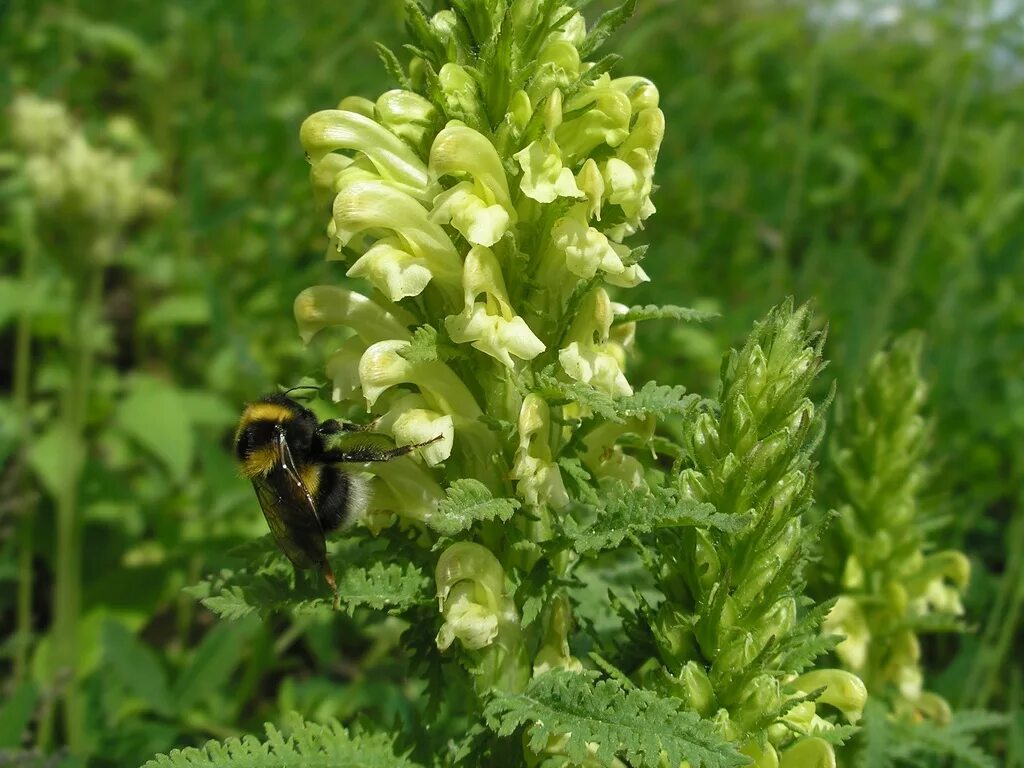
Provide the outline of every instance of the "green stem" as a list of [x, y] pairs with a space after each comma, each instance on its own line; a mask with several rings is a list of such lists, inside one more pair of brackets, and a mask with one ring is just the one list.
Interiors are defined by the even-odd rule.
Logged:
[[86, 256], [96, 260], [87, 265], [78, 300], [73, 304], [71, 353], [72, 359], [71, 379], [64, 398], [63, 419], [68, 431], [68, 440], [75, 457], [69, 464], [66, 482], [58, 500], [57, 515], [57, 541], [54, 636], [55, 670], [59, 678], [66, 676], [61, 694], [66, 742], [72, 754], [81, 754], [84, 746], [83, 709], [77, 682], [79, 627], [81, 608], [82, 522], [79, 513], [79, 488], [85, 457], [85, 432], [89, 391], [94, 355], [92, 331], [99, 320], [103, 273], [100, 244]]
[[[33, 579], [32, 563], [33, 543], [33, 517], [29, 505], [30, 494], [22, 460], [18, 471], [20, 476], [15, 484], [20, 496], [16, 518], [18, 522], [18, 580], [16, 618], [16, 646], [13, 672], [15, 688], [27, 678], [28, 652], [32, 630], [31, 624]], [[32, 318], [29, 309], [23, 305], [20, 310], [17, 323], [15, 346], [13, 394], [16, 413], [20, 414], [19, 443], [23, 451], [28, 444], [31, 430], [29, 415], [29, 393], [31, 381], [31, 350]], [[25, 289], [33, 283], [34, 264], [38, 245], [34, 235], [34, 212], [30, 204], [16, 210], [22, 246], [21, 284]]]

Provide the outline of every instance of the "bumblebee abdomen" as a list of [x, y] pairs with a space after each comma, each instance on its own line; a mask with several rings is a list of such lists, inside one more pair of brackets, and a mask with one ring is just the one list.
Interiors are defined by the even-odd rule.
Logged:
[[325, 533], [332, 531], [362, 514], [367, 507], [369, 496], [367, 483], [362, 477], [345, 472], [331, 465], [321, 465], [321, 469], [317, 491], [313, 492], [321, 525]]

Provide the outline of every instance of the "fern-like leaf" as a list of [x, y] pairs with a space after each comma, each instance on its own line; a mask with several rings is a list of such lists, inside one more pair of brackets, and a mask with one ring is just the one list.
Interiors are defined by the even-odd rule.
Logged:
[[607, 393], [580, 382], [559, 380], [553, 374], [553, 366], [536, 375], [535, 393], [553, 404], [573, 402], [588, 408], [597, 416], [610, 421], [619, 422], [623, 421], [614, 399]]
[[520, 505], [518, 501], [508, 498], [495, 498], [484, 484], [474, 479], [458, 479], [447, 489], [446, 497], [439, 502], [437, 510], [428, 520], [430, 527], [443, 535], [452, 536], [470, 528], [476, 520], [495, 520], [508, 521]]
[[391, 739], [383, 734], [372, 735], [366, 734], [352, 735], [336, 721], [320, 724], [303, 721], [298, 715], [293, 713], [286, 718], [287, 735], [270, 723], [266, 725], [266, 740], [262, 742], [253, 736], [227, 739], [221, 742], [212, 741], [199, 748], [176, 749], [165, 755], [159, 755], [144, 764], [143, 768], [334, 768], [339, 765], [348, 768], [416, 768], [416, 764], [399, 755], [395, 755]]
[[[238, 620], [254, 612], [264, 615], [285, 609], [297, 614], [331, 610], [332, 600], [329, 591], [318, 583], [316, 592], [307, 583], [291, 584], [290, 567], [279, 561], [255, 573], [244, 569], [234, 571], [226, 570], [185, 590], [190, 595], [200, 600], [205, 607], [226, 619]], [[378, 562], [366, 567], [347, 566], [339, 562], [338, 590], [341, 604], [350, 615], [361, 606], [396, 614], [429, 600], [426, 589], [428, 579], [416, 565]]]
[[564, 738], [564, 752], [571, 761], [581, 763], [595, 758], [607, 765], [617, 756], [628, 760], [631, 765], [655, 768], [665, 765], [677, 766], [687, 760], [691, 768], [728, 768], [746, 764], [747, 760], [717, 733], [714, 726], [693, 713], [682, 711], [679, 701], [660, 697], [648, 690], [624, 688], [613, 680], [596, 680], [596, 675], [557, 670], [534, 678], [523, 693], [497, 692], [485, 708], [486, 723], [499, 735], [507, 736], [527, 724], [529, 744], [534, 751], [542, 754], [552, 737]]
[[586, 528], [576, 529], [571, 520], [567, 522], [565, 531], [571, 540], [574, 549], [580, 553], [591, 553], [616, 548], [629, 536], [647, 533], [659, 528], [687, 526], [717, 529], [734, 532], [740, 529], [746, 522], [745, 517], [717, 513], [713, 505], [680, 499], [670, 489], [641, 487], [633, 488], [620, 484], [602, 495], [604, 501], [598, 509], [596, 519]]
[[616, 404], [618, 411], [624, 416], [652, 416], [660, 418], [676, 415], [683, 416], [694, 413], [702, 400], [698, 395], [687, 393], [684, 387], [676, 385], [659, 385], [651, 380], [631, 396], [618, 398]]

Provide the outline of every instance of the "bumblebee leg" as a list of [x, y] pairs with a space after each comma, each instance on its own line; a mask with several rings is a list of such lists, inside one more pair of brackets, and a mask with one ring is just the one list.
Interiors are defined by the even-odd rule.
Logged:
[[372, 431], [380, 420], [379, 416], [367, 424], [362, 425], [346, 422], [341, 422], [335, 419], [329, 419], [320, 423], [318, 430], [321, 435], [329, 436], [338, 434], [342, 432], [357, 432]]
[[424, 442], [411, 444], [391, 449], [385, 449], [371, 445], [359, 446], [352, 446], [345, 449], [335, 449], [323, 452], [321, 459], [329, 463], [353, 463], [386, 462], [398, 457], [408, 454], [417, 449], [434, 443], [442, 439], [442, 434], [432, 439]]
[[333, 594], [333, 608], [336, 612], [340, 607], [340, 598], [334, 574], [329, 562], [325, 559], [320, 567], [325, 580], [332, 590]]

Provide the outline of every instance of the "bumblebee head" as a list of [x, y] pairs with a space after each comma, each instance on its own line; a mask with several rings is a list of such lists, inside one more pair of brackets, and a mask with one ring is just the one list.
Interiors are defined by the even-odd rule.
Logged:
[[242, 414], [236, 435], [236, 453], [245, 475], [251, 478], [264, 475], [277, 465], [280, 459], [275, 440], [279, 431], [283, 430], [288, 447], [297, 463], [303, 463], [310, 460], [322, 447], [321, 440], [317, 432], [318, 421], [312, 412], [284, 394], [272, 394], [247, 405]]

